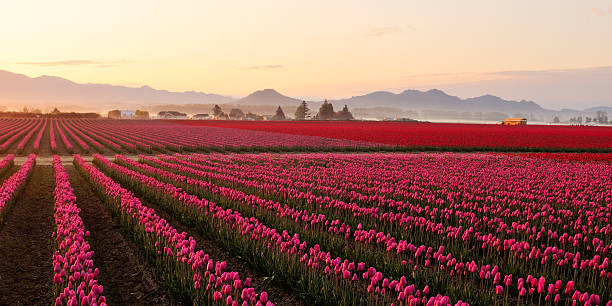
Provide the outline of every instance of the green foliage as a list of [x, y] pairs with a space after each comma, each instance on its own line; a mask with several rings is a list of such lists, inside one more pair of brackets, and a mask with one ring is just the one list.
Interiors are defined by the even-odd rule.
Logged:
[[215, 117], [218, 117], [225, 116], [225, 113], [224, 113], [219, 105], [214, 105], [212, 111]]
[[119, 110], [111, 110], [110, 112], [109, 110], [107, 117], [110, 119], [120, 119], [121, 117], [121, 111]]
[[304, 101], [302, 101], [302, 102], [298, 107], [295, 112], [295, 120], [306, 120], [309, 116], [310, 109], [308, 107], [306, 102]]
[[285, 120], [286, 118], [284, 113], [281, 107], [279, 105], [278, 107], [275, 114], [272, 118], [272, 120]]
[[148, 111], [136, 110], [135, 113], [135, 118], [138, 119], [149, 119], [149, 113]]
[[354, 118], [352, 114], [348, 109], [347, 105], [345, 105], [341, 111], [337, 112], [334, 114], [334, 118], [338, 120], [353, 120]]
[[322, 104], [316, 117], [316, 119], [323, 120], [330, 120], [334, 118], [334, 114], [333, 105], [327, 102], [329, 101], [325, 100], [323, 104]]
[[234, 108], [230, 110], [229, 117], [232, 119], [243, 119], [245, 116], [244, 112], [240, 109], [236, 108]]

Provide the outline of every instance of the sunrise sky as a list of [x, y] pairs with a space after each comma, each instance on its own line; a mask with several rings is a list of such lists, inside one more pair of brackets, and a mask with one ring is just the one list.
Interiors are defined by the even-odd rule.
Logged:
[[[612, 105], [612, 95], [606, 89], [612, 73], [612, 0], [524, 0], [502, 1], [481, 0], [417, 1], [168, 1], [108, 1], [2, 1], [0, 5], [0, 69], [33, 76], [53, 75], [84, 83], [104, 83], [134, 86], [149, 85], [155, 88], [177, 91], [194, 90], [240, 97], [261, 88], [274, 88], [283, 93], [297, 97], [338, 98], [362, 94], [376, 90], [400, 91], [409, 88], [424, 89], [437, 87], [461, 96], [473, 96], [491, 92], [515, 99], [534, 99], [549, 107]], [[573, 82], [593, 98], [581, 105], [584, 97], [564, 88]]]

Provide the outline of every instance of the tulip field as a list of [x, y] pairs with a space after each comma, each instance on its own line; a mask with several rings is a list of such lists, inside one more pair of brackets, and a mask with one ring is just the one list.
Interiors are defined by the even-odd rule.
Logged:
[[[303, 133], [200, 125], [160, 121], [53, 119], [0, 119], [0, 300], [0, 305], [469, 305], [612, 305], [612, 155], [606, 142], [586, 147], [598, 153], [558, 150], [485, 150], [481, 152], [441, 152], [447, 143], [435, 150], [420, 151], [357, 137], [312, 134], [307, 122]], [[605, 129], [585, 135], [583, 141], [607, 134]]]
[[301, 135], [211, 127], [194, 127], [154, 120], [140, 121], [65, 119], [0, 119], [0, 152], [24, 155], [34, 153], [49, 156], [53, 154], [87, 154], [142, 153], [146, 154], [180, 152], [214, 152], [303, 151], [356, 151], [376, 149], [387, 146], [370, 142]]
[[540, 151], [544, 152], [557, 151], [612, 152], [612, 126], [571, 126], [539, 125], [507, 126], [491, 124], [465, 124], [443, 123], [376, 121], [363, 122], [357, 121], [275, 121], [271, 122], [259, 121], [254, 122], [230, 120], [172, 120], [171, 122], [187, 126], [206, 127], [210, 128], [215, 127], [306, 136], [313, 136], [356, 141], [364, 141], [392, 147], [399, 150], [480, 151], [484, 150], [507, 151]]
[[221, 153], [288, 152], [361, 152], [470, 151], [539, 152], [577, 152], [612, 153], [612, 127], [592, 126], [555, 126], [533, 125], [508, 127], [499, 125], [390, 122], [366, 122], [282, 121], [267, 122], [263, 121], [163, 120], [112, 120], [58, 119], [40, 118], [36, 119], [0, 119], [0, 152], [22, 155], [33, 153], [46, 156], [76, 154], [138, 154], [197, 153], [217, 152]]

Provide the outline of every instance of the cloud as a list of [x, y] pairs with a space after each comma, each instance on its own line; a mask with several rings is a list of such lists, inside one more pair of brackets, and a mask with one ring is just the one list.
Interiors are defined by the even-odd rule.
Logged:
[[543, 75], [558, 74], [580, 72], [586, 72], [599, 73], [612, 71], [612, 66], [601, 66], [597, 67], [580, 68], [560, 69], [556, 69], [534, 70], [520, 70], [500, 71], [488, 72], [484, 74], [494, 76], [523, 77], [536, 76]]
[[370, 29], [369, 30], [365, 35], [369, 37], [379, 37], [389, 35], [397, 34], [401, 32], [401, 29], [398, 27], [374, 27]]
[[591, 9], [591, 12], [597, 15], [601, 16], [612, 15], [612, 9], [605, 9], [593, 6]]
[[63, 66], [67, 66], [92, 65], [99, 68], [103, 68], [116, 66], [120, 64], [131, 63], [134, 61], [127, 60], [121, 59], [123, 60], [111, 61], [106, 61], [84, 60], [70, 60], [54, 61], [32, 62], [19, 62], [16, 64], [37, 66], [44, 67]]
[[468, 72], [446, 73], [434, 73], [422, 74], [404, 75], [403, 78], [408, 79], [431, 80], [458, 79], [464, 81], [482, 80], [503, 79], [523, 78], [547, 75], [555, 75], [571, 73], [578, 73], [582, 72], [589, 73], [608, 73], [612, 71], [612, 66], [600, 66], [596, 67], [579, 68], [557, 69], [525, 70], [508, 70], [484, 72]]
[[277, 65], [258, 65], [246, 67], [245, 67], [241, 69], [248, 70], [264, 70], [275, 69], [279, 69], [284, 67], [283, 65], [279, 65], [275, 64]]

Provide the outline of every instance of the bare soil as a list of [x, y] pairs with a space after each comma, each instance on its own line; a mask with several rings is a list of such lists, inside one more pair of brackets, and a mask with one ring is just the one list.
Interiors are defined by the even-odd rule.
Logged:
[[172, 304], [168, 290], [163, 283], [156, 278], [154, 270], [147, 262], [137, 246], [130, 240], [125, 238], [121, 232], [122, 227], [107, 211], [104, 206], [90, 186], [72, 165], [66, 166], [77, 200], [77, 204], [81, 210], [80, 214], [86, 229], [90, 231], [89, 243], [94, 253], [94, 264], [100, 269], [99, 281], [104, 287], [104, 293], [109, 305], [168, 305]]
[[50, 234], [54, 231], [54, 220], [53, 187], [54, 189], [53, 171], [50, 166], [36, 166], [25, 188], [7, 215], [3, 226], [0, 231], [0, 305], [50, 305], [53, 297], [52, 287], [53, 283], [52, 255], [54, 251], [54, 242]]
[[256, 292], [266, 291], [269, 295], [269, 300], [274, 302], [277, 305], [309, 305], [293, 292], [277, 285], [269, 275], [265, 275], [253, 269], [244, 261], [228, 252], [221, 246], [219, 242], [205, 238], [199, 234], [195, 228], [185, 225], [169, 214], [156, 204], [138, 197], [145, 206], [155, 209], [156, 214], [168, 221], [168, 223], [180, 232], [186, 232], [197, 241], [196, 248], [202, 249], [215, 260], [225, 260], [227, 264], [227, 271], [234, 271], [239, 273], [241, 279], [252, 278], [252, 286]]

